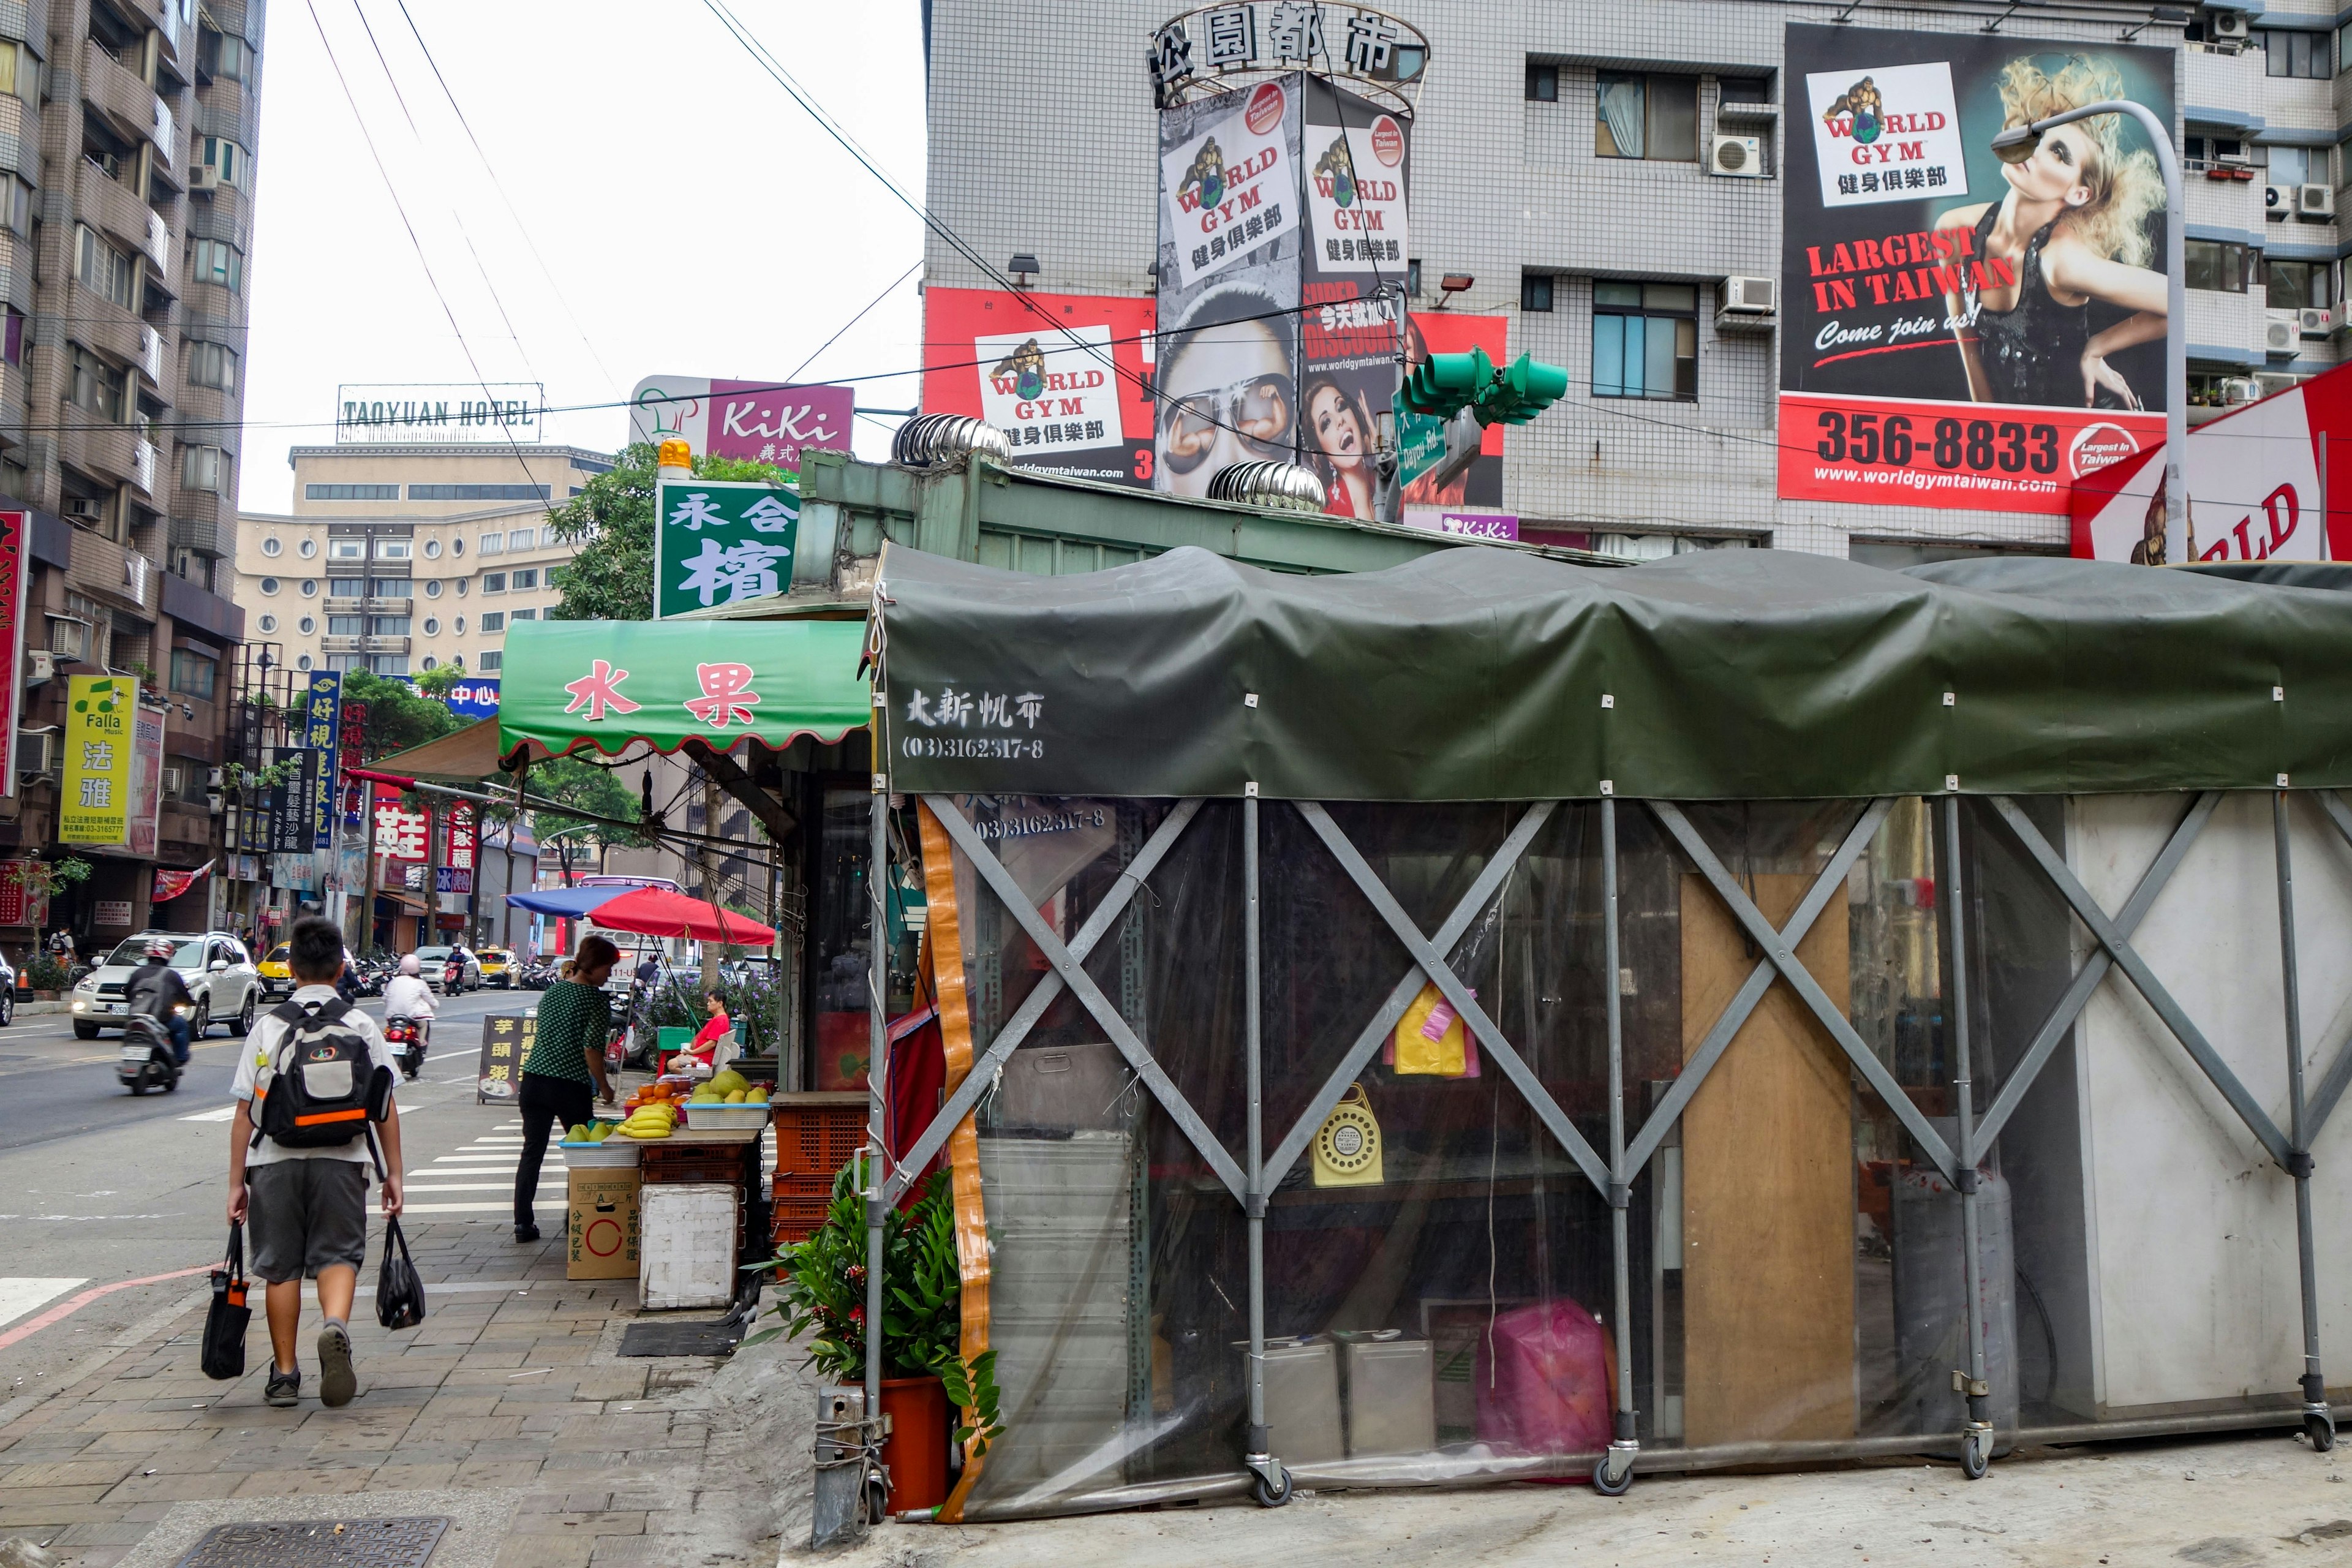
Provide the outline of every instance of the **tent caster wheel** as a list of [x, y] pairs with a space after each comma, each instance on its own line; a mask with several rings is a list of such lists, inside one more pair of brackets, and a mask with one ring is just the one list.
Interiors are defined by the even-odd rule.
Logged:
[[1971, 1432], [1964, 1436], [1960, 1464], [1964, 1476], [1970, 1480], [1981, 1479], [1988, 1474], [1990, 1460], [1990, 1435]]
[[2315, 1453], [2325, 1454], [2331, 1451], [2336, 1443], [2336, 1429], [2331, 1416], [2316, 1413], [2306, 1413], [2304, 1425], [2305, 1433]]
[[1293, 1497], [1292, 1479], [1287, 1469], [1276, 1465], [1272, 1468], [1279, 1484], [1271, 1484], [1264, 1474], [1254, 1475], [1251, 1495], [1260, 1506], [1270, 1509], [1285, 1506]]
[[1596, 1463], [1591, 1479], [1595, 1490], [1601, 1495], [1613, 1497], [1625, 1495], [1633, 1485], [1633, 1472], [1630, 1460], [1622, 1473], [1612, 1482], [1610, 1477], [1610, 1458], [1605, 1456]]
[[877, 1525], [887, 1521], [888, 1491], [887, 1484], [880, 1476], [869, 1476], [865, 1488], [866, 1521], [870, 1525]]

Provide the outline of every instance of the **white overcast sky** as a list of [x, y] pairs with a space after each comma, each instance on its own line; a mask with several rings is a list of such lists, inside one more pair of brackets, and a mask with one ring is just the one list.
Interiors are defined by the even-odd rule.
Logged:
[[[264, 52], [241, 504], [249, 510], [284, 511], [290, 500], [289, 446], [329, 442], [338, 384], [487, 381], [543, 382], [550, 406], [616, 404], [647, 374], [768, 380], [788, 374], [921, 256], [919, 222], [804, 113], [699, 3], [621, 4], [607, 0], [406, 0], [407, 7], [496, 174], [493, 185], [394, 0], [284, 0], [269, 7]], [[920, 200], [924, 171], [923, 70], [916, 0], [852, 4], [730, 0], [730, 8], [899, 185]], [[803, 372], [803, 380], [855, 381], [861, 405], [908, 408], [918, 399], [920, 300], [911, 276]], [[613, 407], [551, 416], [546, 438], [610, 450], [625, 437], [625, 416]], [[859, 420], [858, 449], [886, 451], [888, 428]], [[396, 205], [360, 131], [363, 121], [399, 196]], [[425, 273], [428, 265], [457, 321], [455, 333]]]

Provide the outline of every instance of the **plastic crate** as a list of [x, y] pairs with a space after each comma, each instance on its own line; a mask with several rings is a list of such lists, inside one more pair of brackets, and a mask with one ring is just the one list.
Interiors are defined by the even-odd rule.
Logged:
[[777, 1194], [772, 1202], [772, 1241], [780, 1248], [783, 1246], [806, 1240], [824, 1225], [830, 1204], [830, 1192], [821, 1194]]
[[866, 1096], [856, 1093], [830, 1092], [780, 1095], [771, 1100], [770, 1110], [776, 1138], [776, 1172], [779, 1176], [822, 1176], [829, 1192], [832, 1176], [858, 1155], [865, 1144], [868, 1113]]
[[665, 1144], [665, 1141], [652, 1140], [640, 1144], [643, 1178], [647, 1184], [721, 1184], [741, 1188], [754, 1184], [747, 1178], [756, 1174], [758, 1145], [731, 1146], [701, 1144]]

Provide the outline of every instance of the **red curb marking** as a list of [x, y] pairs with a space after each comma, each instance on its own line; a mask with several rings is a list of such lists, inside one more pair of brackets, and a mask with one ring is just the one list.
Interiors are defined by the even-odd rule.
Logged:
[[15, 1328], [0, 1333], [0, 1349], [5, 1349], [40, 1330], [59, 1321], [97, 1300], [120, 1290], [207, 1272], [214, 1268], [214, 1264], [205, 1264], [172, 1272], [126, 1280], [85, 1290]]

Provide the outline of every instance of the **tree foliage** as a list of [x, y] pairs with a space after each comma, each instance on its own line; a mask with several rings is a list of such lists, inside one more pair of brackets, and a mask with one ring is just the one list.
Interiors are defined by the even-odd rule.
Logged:
[[[547, 617], [562, 620], [643, 620], [651, 618], [654, 589], [656, 447], [638, 442], [619, 452], [613, 471], [592, 478], [579, 494], [548, 514], [559, 539], [582, 545], [572, 561], [550, 572], [551, 582], [563, 596]], [[692, 459], [695, 476], [714, 480], [779, 481], [778, 468], [749, 460], [698, 455]]]
[[458, 730], [464, 724], [443, 701], [411, 689], [407, 685], [362, 669], [344, 671], [341, 686], [343, 700], [364, 703], [368, 710], [363, 731], [363, 752], [370, 761], [426, 742]]
[[[597, 815], [634, 822], [639, 819], [639, 803], [611, 770], [576, 758], [565, 757], [533, 763], [528, 771], [526, 787], [533, 795], [567, 804]], [[575, 837], [607, 845], [629, 845], [644, 842], [642, 835], [600, 824], [587, 824], [587, 831]], [[557, 831], [583, 826], [584, 819], [541, 808], [535, 813], [536, 831], [541, 841]]]

